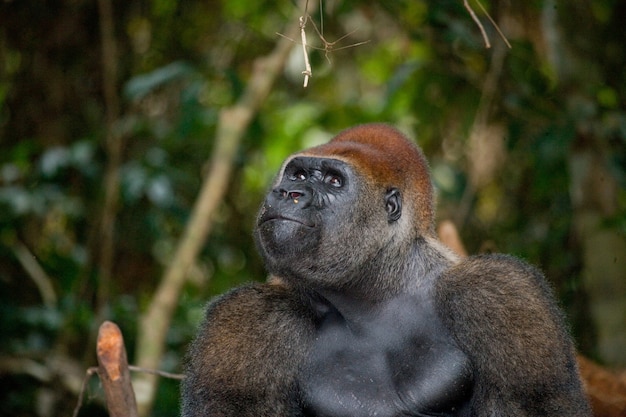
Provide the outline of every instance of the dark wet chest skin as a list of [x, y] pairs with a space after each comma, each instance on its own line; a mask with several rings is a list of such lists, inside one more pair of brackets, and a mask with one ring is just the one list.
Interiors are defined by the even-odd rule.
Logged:
[[345, 300], [332, 304], [324, 300], [314, 305], [319, 318], [316, 336], [306, 365], [299, 382], [304, 398], [306, 415], [319, 417], [404, 416], [466, 416], [472, 388], [472, 373], [468, 359], [456, 346], [440, 322], [426, 297], [403, 295], [375, 308], [366, 308]]

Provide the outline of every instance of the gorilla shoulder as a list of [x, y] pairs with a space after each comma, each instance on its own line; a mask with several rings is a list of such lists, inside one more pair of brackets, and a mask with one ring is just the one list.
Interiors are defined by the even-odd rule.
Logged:
[[[574, 351], [563, 315], [546, 280], [538, 270], [520, 259], [508, 255], [494, 254], [467, 257], [447, 270], [437, 280], [435, 291], [436, 304], [440, 316], [462, 350], [468, 355], [476, 371], [476, 386], [481, 388], [474, 400], [482, 403], [481, 410], [489, 410], [494, 398], [500, 397], [500, 402], [516, 408], [525, 403], [527, 408], [516, 410], [512, 408], [508, 415], [527, 415], [534, 408], [537, 416], [546, 410], [555, 410], [554, 415], [588, 415], [588, 405], [581, 391]], [[491, 392], [496, 385], [499, 392]]]
[[252, 284], [232, 290], [211, 302], [207, 308], [205, 318], [187, 354], [186, 367], [186, 378], [183, 382], [183, 415], [187, 417], [214, 416], [293, 416], [298, 408], [297, 396], [296, 372], [305, 355], [313, 329], [310, 314], [296, 293], [276, 281], [271, 284]]

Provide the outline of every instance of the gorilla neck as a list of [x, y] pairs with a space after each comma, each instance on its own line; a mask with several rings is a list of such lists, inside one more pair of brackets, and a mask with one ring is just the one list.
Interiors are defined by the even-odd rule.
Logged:
[[357, 328], [386, 308], [389, 303], [408, 297], [424, 300], [430, 299], [430, 292], [435, 282], [442, 272], [458, 261], [458, 258], [437, 241], [426, 238], [418, 238], [406, 254], [396, 253], [389, 257], [379, 257], [374, 259], [352, 277], [350, 284], [342, 286], [316, 286], [305, 285], [301, 286], [304, 303], [309, 303], [316, 316], [322, 321], [329, 317], [339, 317]]
[[400, 251], [386, 249], [381, 251], [379, 255], [374, 257], [363, 264], [358, 270], [349, 272], [336, 280], [340, 285], [327, 285], [313, 286], [314, 290], [326, 298], [335, 298], [332, 294], [340, 294], [351, 298], [370, 301], [375, 303], [393, 298], [401, 294], [411, 294], [422, 293], [429, 290], [436, 278], [446, 269], [458, 261], [457, 257], [437, 240], [430, 238], [418, 237], [406, 250]]

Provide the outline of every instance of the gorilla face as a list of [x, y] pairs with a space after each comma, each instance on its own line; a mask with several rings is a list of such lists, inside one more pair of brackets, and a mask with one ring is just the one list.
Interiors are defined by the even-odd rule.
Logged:
[[[338, 159], [306, 156], [296, 156], [287, 161], [274, 187], [267, 196], [258, 215], [255, 237], [258, 248], [265, 261], [270, 272], [288, 278], [311, 278], [322, 284], [334, 285], [344, 283], [356, 273], [356, 266], [363, 267], [364, 261], [373, 256], [380, 246], [380, 231], [401, 216], [399, 191], [373, 189], [362, 180], [351, 165]], [[344, 243], [353, 242], [353, 246]]]
[[338, 160], [308, 157], [295, 157], [285, 164], [281, 178], [267, 196], [258, 215], [256, 237], [258, 246], [268, 265], [270, 272], [284, 274], [292, 270], [300, 270], [303, 263], [313, 258], [320, 250], [320, 246], [328, 229], [338, 231], [341, 226], [339, 217], [345, 218], [346, 214], [342, 208], [350, 206], [355, 194], [354, 185], [350, 179], [351, 171], [348, 165]]

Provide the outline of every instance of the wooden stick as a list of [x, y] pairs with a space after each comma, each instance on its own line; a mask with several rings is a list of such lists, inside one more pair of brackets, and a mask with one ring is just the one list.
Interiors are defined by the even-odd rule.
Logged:
[[479, 28], [485, 43], [485, 48], [490, 48], [491, 46], [490, 42], [483, 25], [482, 24], [469, 4], [467, 0], [464, 0], [463, 2], [466, 9], [470, 15], [471, 17]]
[[128, 365], [127, 356], [121, 331], [117, 325], [109, 321], [105, 321], [100, 327], [97, 342], [97, 356], [99, 367], [98, 373], [100, 377], [105, 394], [110, 417], [137, 417], [138, 415], [134, 391], [132, 387]]
[[512, 47], [508, 40], [502, 31], [499, 26], [494, 20], [479, 0], [476, 0], [477, 3], [486, 16], [490, 21], [498, 33], [509, 49], [512, 49]]

